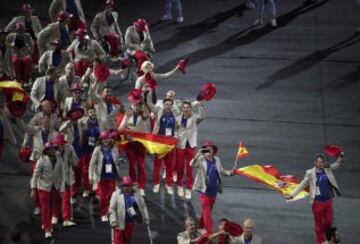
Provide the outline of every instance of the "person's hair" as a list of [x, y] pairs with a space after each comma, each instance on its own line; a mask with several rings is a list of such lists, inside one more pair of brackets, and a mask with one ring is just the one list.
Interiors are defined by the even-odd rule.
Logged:
[[107, 85], [103, 87], [103, 91], [106, 89], [111, 89], [112, 91], [112, 87], [108, 85]]
[[192, 105], [190, 101], [189, 101], [186, 100], [182, 102], [182, 105], [188, 105], [191, 109], [192, 107]]
[[334, 237], [335, 237], [337, 230], [337, 228], [335, 227], [329, 227], [331, 228], [327, 228], [325, 231], [325, 236], [327, 241], [329, 241]]
[[154, 68], [154, 64], [150, 61], [144, 61], [141, 66], [141, 70], [146, 73], [148, 69], [146, 67], [149, 65], [151, 65], [152, 70]]
[[254, 223], [252, 219], [245, 219], [244, 222], [244, 227], [247, 226], [251, 225], [249, 226], [254, 227]]
[[51, 75], [55, 73], [56, 72], [56, 68], [55, 67], [51, 67], [47, 69], [46, 74], [47, 75]]
[[228, 222], [229, 220], [225, 218], [221, 218], [219, 221], [219, 223], [224, 222]]
[[190, 216], [186, 217], [185, 221], [184, 222], [185, 229], [189, 223], [190, 222], [196, 223], [195, 222], [195, 221], [193, 217]]
[[169, 101], [173, 104], [174, 103], [173, 100], [168, 98], [164, 98], [163, 100], [163, 104]]
[[320, 158], [324, 160], [325, 160], [325, 155], [322, 153], [318, 153], [314, 155], [314, 160], [318, 160], [316, 159]]

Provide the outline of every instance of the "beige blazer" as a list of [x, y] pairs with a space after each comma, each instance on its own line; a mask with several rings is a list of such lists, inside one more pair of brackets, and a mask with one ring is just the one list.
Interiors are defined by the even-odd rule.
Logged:
[[31, 56], [33, 52], [34, 48], [34, 43], [32, 39], [30, 34], [26, 33], [24, 33], [24, 40], [25, 44], [23, 48], [20, 48], [20, 49], [15, 46], [16, 33], [9, 33], [7, 37], [7, 43], [9, 43], [10, 49], [10, 54], [11, 56], [15, 55], [19, 57]]
[[137, 120], [135, 125], [134, 122], [134, 113], [132, 112], [131, 116], [129, 116], [125, 113], [124, 117], [119, 127], [119, 129], [127, 129], [135, 131], [146, 132], [148, 131], [147, 127], [147, 123], [148, 117], [143, 118], [142, 116], [138, 115]]
[[[205, 156], [200, 155], [199, 157], [194, 157], [190, 163], [191, 167], [197, 168], [197, 173], [194, 181], [193, 190], [200, 191], [198, 192], [206, 193], [206, 187], [207, 167], [207, 163], [204, 157]], [[222, 183], [221, 176], [230, 176], [232, 175], [231, 171], [225, 170], [222, 165], [220, 159], [216, 156], [215, 155], [216, 164], [218, 171], [219, 175], [217, 185], [218, 183], [218, 192], [222, 194]]]
[[98, 57], [102, 59], [106, 57], [106, 53], [97, 40], [87, 40], [88, 44], [86, 49], [82, 51], [79, 47], [80, 43], [78, 39], [74, 39], [69, 47], [68, 46], [67, 52], [72, 53], [72, 52], [75, 54], [74, 61], [84, 60], [92, 62], [94, 59]]
[[76, 167], [78, 163], [79, 160], [77, 156], [73, 146], [70, 144], [68, 143], [64, 145], [63, 153], [60, 152], [60, 157], [61, 157], [63, 161], [64, 179], [64, 183], [66, 186], [70, 186], [74, 184], [75, 183], [73, 167]]
[[129, 26], [126, 31], [125, 36], [125, 44], [128, 53], [132, 54], [137, 50], [142, 50], [146, 52], [155, 52], [154, 46], [149, 32], [144, 32], [144, 38], [141, 42], [140, 37], [134, 26]]
[[[124, 230], [125, 228], [125, 217], [126, 213], [125, 204], [124, 194], [120, 191], [122, 190], [116, 189], [112, 194], [109, 207], [109, 218], [111, 226], [116, 224], [120, 230]], [[149, 216], [146, 204], [138, 188], [135, 186], [134, 188], [135, 192], [134, 196], [142, 217], [143, 222], [148, 225], [150, 223], [149, 220]]]
[[[232, 237], [230, 243], [231, 244], [245, 244], [243, 233], [241, 236], [237, 237]], [[261, 238], [257, 235], [253, 234], [252, 237], [252, 239], [251, 244], [261, 244]]]
[[[303, 189], [308, 186], [310, 190], [310, 203], [312, 204], [315, 198], [316, 194], [316, 167], [310, 168], [312, 169], [307, 170], [304, 178], [298, 186], [290, 195], [294, 197], [295, 196]], [[338, 192], [339, 194], [339, 187], [334, 176], [333, 171], [339, 168], [343, 162], [343, 158], [342, 157], [338, 157], [338, 158], [334, 163], [329, 165], [329, 167], [324, 169], [324, 171], [326, 174], [329, 181], [333, 188], [334, 197]]]
[[[89, 181], [95, 183], [95, 185], [100, 182], [101, 177], [101, 173], [103, 165], [103, 154], [101, 150], [101, 146], [99, 145], [100, 146], [96, 146], [94, 150], [90, 161], [89, 170]], [[120, 165], [119, 160], [118, 162], [119, 156], [118, 150], [115, 145], [112, 148], [112, 154], [118, 177], [119, 175], [120, 177]]]
[[[45, 98], [46, 84], [46, 82], [47, 76], [43, 76], [36, 79], [33, 85], [30, 93], [30, 97], [32, 101], [35, 108], [36, 110], [40, 106], [40, 102]], [[62, 99], [62, 90], [61, 92], [59, 81], [55, 82], [54, 83], [54, 98], [56, 102], [60, 103]]]
[[[25, 17], [23, 16], [16, 16], [18, 17], [14, 17], [7, 26], [6, 25], [5, 31], [10, 32], [14, 32], [16, 27], [17, 22], [21, 22], [25, 24]], [[38, 35], [42, 29], [42, 26], [40, 20], [38, 16], [31, 16], [32, 28], [32, 29], [37, 39]]]
[[116, 34], [120, 35], [120, 38], [122, 38], [122, 34], [120, 28], [118, 24], [118, 14], [117, 12], [113, 12], [111, 13], [114, 18], [115, 21], [110, 25], [108, 25], [106, 18], [106, 11], [102, 11], [95, 16], [93, 21], [91, 25], [91, 31], [95, 39], [101, 39], [104, 35], [109, 34]]
[[[62, 11], [66, 10], [66, 5], [67, 7], [66, 0], [53, 0], [50, 6], [49, 11], [50, 20], [53, 22], [57, 21], [56, 20], [56, 18], [59, 12]], [[80, 0], [75, 0], [75, 1], [77, 8], [79, 17], [85, 24], [86, 22], [82, 6]]]
[[42, 54], [39, 60], [39, 72], [45, 72], [50, 68], [55, 68], [56, 72], [60, 75], [65, 75], [65, 67], [67, 63], [72, 62], [72, 59], [68, 52], [64, 51], [61, 51], [62, 60], [58, 66], [54, 66], [53, 63], [53, 50], [49, 50], [51, 51], [47, 51]]
[[[44, 144], [45, 144], [42, 138], [41, 127], [39, 126], [33, 127], [27, 124], [26, 128], [26, 132], [24, 138], [24, 140], [22, 145], [23, 147], [30, 146], [30, 142], [32, 141], [32, 153], [30, 157], [30, 160], [35, 161], [42, 155], [42, 152], [44, 148]], [[54, 137], [56, 132], [54, 130], [50, 130], [49, 133], [48, 140], [50, 140]]]
[[196, 231], [191, 238], [188, 233], [185, 231], [182, 232], [180, 232], [177, 236], [177, 243], [180, 244], [191, 244], [191, 240], [194, 239], [198, 238], [199, 237], [203, 235], [200, 232]]
[[45, 27], [39, 34], [38, 39], [39, 49], [41, 54], [42, 54], [47, 51], [52, 49], [51, 42], [56, 41], [54, 40], [60, 39], [61, 35], [60, 30], [60, 26], [59, 22], [54, 22], [56, 23], [52, 23]]
[[118, 114], [121, 110], [122, 108], [121, 106], [112, 104], [113, 109], [111, 113], [109, 114], [108, 114], [106, 102], [91, 88], [90, 87], [89, 93], [91, 98], [93, 99], [95, 106], [96, 115], [99, 123], [100, 129], [101, 130], [105, 130], [116, 129], [116, 118]]
[[[74, 137], [74, 128], [71, 120], [68, 120], [63, 122], [59, 129], [60, 132], [65, 134], [65, 138], [68, 142], [72, 144], [75, 138]], [[80, 140], [81, 146], [82, 144], [83, 139], [82, 137], [83, 133], [82, 132], [82, 126], [80, 120], [82, 119], [80, 119], [76, 122], [79, 130]]]
[[197, 142], [198, 132], [197, 128], [199, 123], [206, 117], [206, 114], [203, 106], [198, 104], [198, 112], [192, 112], [192, 116], [188, 118], [187, 123], [185, 129], [181, 124], [183, 114], [180, 115], [176, 117], [176, 133], [178, 140], [177, 148], [180, 149], [185, 149], [186, 145], [186, 141], [188, 141], [191, 148], [193, 148], [197, 147]]
[[37, 160], [35, 168], [32, 179], [30, 184], [32, 189], [37, 189], [49, 192], [51, 191], [53, 187], [61, 192], [64, 191], [64, 179], [63, 162], [61, 157], [56, 156], [56, 163], [54, 167], [52, 165], [48, 156], [42, 154], [38, 160]]

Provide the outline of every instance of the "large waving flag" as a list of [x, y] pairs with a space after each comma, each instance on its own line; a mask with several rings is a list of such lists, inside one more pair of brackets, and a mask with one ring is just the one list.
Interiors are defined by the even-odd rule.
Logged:
[[[291, 175], [287, 175], [281, 176], [279, 171], [275, 167], [271, 165], [264, 165], [254, 164], [234, 170], [234, 173], [248, 177], [248, 178], [263, 184], [277, 191], [283, 195], [289, 195], [299, 184], [299, 180], [295, 178], [295, 177]], [[303, 190], [296, 196], [295, 196], [293, 200], [298, 200], [306, 197], [310, 194], [305, 190]]]
[[159, 158], [163, 157], [168, 153], [175, 148], [177, 143], [177, 139], [173, 137], [159, 135], [148, 133], [128, 130], [127, 129], [125, 133], [127, 136], [127, 142], [125, 141], [126, 142], [120, 143], [122, 144], [126, 143], [130, 141], [137, 141], [141, 143], [146, 149], [150, 154], [157, 154]]

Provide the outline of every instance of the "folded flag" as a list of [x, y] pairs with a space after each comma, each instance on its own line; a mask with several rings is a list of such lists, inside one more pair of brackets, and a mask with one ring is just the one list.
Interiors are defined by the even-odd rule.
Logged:
[[122, 144], [126, 144], [128, 142], [136, 141], [141, 143], [146, 149], [150, 154], [157, 154], [159, 158], [163, 158], [164, 156], [175, 148], [177, 143], [177, 139], [173, 137], [166, 136], [153, 134], [149, 133], [135, 131], [127, 130], [126, 131], [125, 133], [127, 138], [127, 142], [123, 142]]
[[[300, 181], [292, 175], [285, 175], [281, 176], [279, 171], [275, 167], [271, 165], [263, 165], [255, 164], [248, 166], [244, 167], [234, 170], [234, 173], [248, 177], [248, 178], [263, 184], [277, 191], [283, 195], [288, 195], [299, 185]], [[306, 197], [309, 195], [307, 190], [303, 190], [298, 193], [292, 200], [298, 200]]]
[[242, 142], [240, 142], [239, 147], [237, 153], [237, 159], [240, 159], [246, 157], [249, 153], [248, 151]]

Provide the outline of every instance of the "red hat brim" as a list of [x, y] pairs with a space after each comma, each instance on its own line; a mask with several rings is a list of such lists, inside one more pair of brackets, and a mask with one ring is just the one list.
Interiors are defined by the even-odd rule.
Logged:
[[205, 144], [201, 146], [202, 149], [208, 147], [209, 146], [213, 147], [214, 154], [216, 154], [218, 150], [218, 147], [212, 144]]
[[128, 93], [128, 101], [129, 99], [130, 103], [135, 104], [142, 102], [144, 99], [144, 97], [142, 93], [141, 89], [134, 89]]
[[186, 67], [188, 63], [189, 59], [190, 58], [185, 58], [187, 59], [180, 60], [178, 64], [179, 67], [178, 67], [180, 71], [184, 74], [186, 74]]
[[225, 231], [229, 233], [232, 236], [239, 236], [243, 233], [243, 229], [242, 226], [236, 223], [231, 221], [227, 221], [224, 226]]
[[202, 88], [202, 89], [199, 94], [197, 98], [198, 101], [206, 100], [207, 101], [211, 100], [215, 95], [217, 90], [215, 85], [211, 83], [206, 83]]
[[329, 144], [324, 147], [324, 151], [328, 156], [332, 157], [337, 158], [343, 150], [341, 147], [333, 144]]
[[94, 69], [94, 75], [96, 79], [102, 82], [106, 81], [108, 78], [110, 74], [110, 70], [109, 69], [106, 65], [102, 64], [98, 64]]
[[71, 120], [77, 120], [83, 117], [85, 113], [84, 109], [82, 108], [76, 108], [78, 109], [74, 109], [70, 111], [66, 114], [66, 117]]

